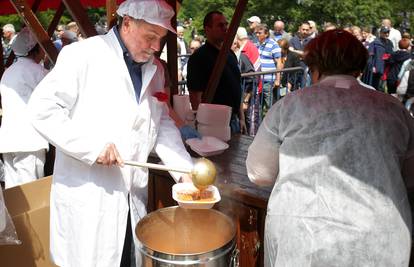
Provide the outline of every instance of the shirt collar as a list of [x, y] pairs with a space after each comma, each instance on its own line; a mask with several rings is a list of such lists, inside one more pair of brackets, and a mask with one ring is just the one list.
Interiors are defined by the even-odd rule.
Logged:
[[139, 67], [146, 63], [145, 62], [139, 63], [134, 61], [130, 55], [130, 54], [127, 48], [122, 40], [117, 26], [115, 26], [113, 27], [115, 35], [116, 36], [119, 43], [121, 47], [124, 57], [124, 59], [128, 62], [126, 63], [130, 63], [134, 66], [138, 66]]
[[125, 45], [121, 38], [119, 31], [117, 26], [115, 26], [113, 27], [115, 35], [116, 36], [119, 43], [124, 54], [129, 52], [128, 51], [128, 50]]
[[260, 42], [260, 46], [265, 46], [267, 43], [268, 42], [270, 41], [270, 37], [267, 37], [261, 44]]

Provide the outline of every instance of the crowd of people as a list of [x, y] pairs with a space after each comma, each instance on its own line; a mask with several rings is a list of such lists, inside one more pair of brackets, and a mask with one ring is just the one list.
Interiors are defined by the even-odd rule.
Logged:
[[[413, 179], [414, 121], [400, 102], [409, 102], [414, 90], [414, 66], [411, 37], [393, 28], [390, 19], [384, 19], [376, 31], [355, 26], [341, 27], [327, 22], [319, 29], [314, 21], [302, 22], [295, 33], [286, 32], [284, 21], [275, 21], [272, 29], [256, 15], [247, 19], [248, 29], [240, 26], [227, 56], [211, 103], [232, 106], [230, 126], [232, 132], [256, 135], [246, 160], [248, 176], [254, 184], [275, 186], [269, 200], [265, 234], [265, 266], [404, 266], [408, 265], [411, 243], [411, 214], [406, 192], [406, 183]], [[164, 61], [157, 54], [168, 31], [177, 34], [178, 76], [186, 80], [191, 106], [195, 111], [202, 100], [228, 30], [227, 18], [219, 10], [206, 13], [203, 23], [205, 39], [199, 36], [188, 43], [184, 39], [186, 28], [179, 25], [175, 30], [170, 23], [175, 11], [164, 1], [126, 0], [117, 8], [118, 24], [103, 34], [83, 40], [75, 23], [57, 26], [54, 43], [59, 52], [58, 61], [46, 71], [41, 49], [28, 29], [24, 27], [18, 34], [10, 24], [3, 26], [5, 60], [13, 50], [17, 60], [4, 72], [0, 85], [4, 113], [0, 139], [0, 148], [6, 168], [6, 187], [14, 186], [41, 177], [48, 142], [56, 147], [50, 207], [50, 248], [52, 261], [61, 266], [141, 266], [136, 238], [131, 229], [146, 213], [148, 170], [124, 167], [124, 160], [146, 161], [153, 148], [164, 163], [191, 170], [193, 163], [183, 144], [183, 139], [200, 136], [196, 130], [178, 120], [168, 103], [170, 89]], [[191, 182], [190, 176], [171, 173], [176, 182]], [[303, 71], [292, 77], [283, 69], [298, 67]], [[262, 75], [242, 77], [242, 73], [262, 71]]]
[[[246, 55], [254, 69], [240, 68], [242, 73], [262, 71], [267, 73], [253, 77], [243, 77], [241, 81], [243, 94], [242, 99], [244, 107], [247, 128], [245, 133], [254, 136], [261, 121], [269, 108], [279, 99], [287, 93], [311, 85], [309, 68], [303, 61], [305, 46], [320, 33], [335, 29], [340, 28], [352, 34], [364, 45], [369, 53], [366, 67], [359, 78], [366, 86], [393, 95], [405, 103], [412, 95], [412, 89], [407, 89], [407, 83], [412, 65], [413, 53], [412, 49], [413, 41], [409, 33], [402, 33], [393, 27], [390, 19], [384, 19], [375, 27], [346, 26], [342, 27], [331, 22], [327, 22], [319, 26], [312, 20], [306, 21], [300, 24], [296, 32], [290, 33], [285, 30], [285, 23], [279, 20], [275, 21], [272, 28], [262, 22], [258, 16], [252, 16], [246, 20], [248, 25], [247, 29], [240, 26], [234, 39], [238, 43], [232, 48], [236, 55], [240, 53]], [[186, 29], [180, 25], [180, 36], [176, 39], [180, 42], [178, 56], [182, 59], [179, 63], [179, 70], [186, 69], [179, 73], [179, 80], [187, 80], [188, 67], [186, 63], [180, 64], [191, 57], [194, 51], [180, 49], [185, 41], [183, 37]], [[189, 41], [203, 44], [203, 36], [197, 36]], [[304, 71], [287, 72], [283, 69], [299, 67]]]

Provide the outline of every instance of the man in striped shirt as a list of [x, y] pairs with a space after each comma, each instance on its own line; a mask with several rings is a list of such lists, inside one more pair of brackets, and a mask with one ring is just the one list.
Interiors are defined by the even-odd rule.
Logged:
[[[259, 24], [255, 29], [255, 33], [258, 38], [259, 42], [258, 48], [260, 57], [261, 67], [261, 71], [272, 71], [274, 72], [278, 69], [282, 69], [281, 54], [281, 49], [275, 40], [269, 37], [269, 30], [267, 26], [263, 24]], [[269, 108], [273, 105], [276, 93], [280, 85], [280, 73], [272, 73], [268, 74], [264, 74], [262, 79], [263, 83], [262, 96], [261, 95], [262, 103], [262, 116], [264, 116]]]

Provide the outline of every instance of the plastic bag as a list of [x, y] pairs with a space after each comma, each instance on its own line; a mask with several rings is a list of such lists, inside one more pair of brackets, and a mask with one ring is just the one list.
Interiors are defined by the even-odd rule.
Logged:
[[5, 204], [2, 191], [0, 188], [0, 245], [17, 245], [21, 244], [21, 242], [18, 238], [15, 227], [6, 207]]

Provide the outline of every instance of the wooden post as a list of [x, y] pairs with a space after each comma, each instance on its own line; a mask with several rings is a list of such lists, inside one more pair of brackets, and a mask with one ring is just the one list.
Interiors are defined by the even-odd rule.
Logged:
[[58, 53], [56, 48], [51, 41], [49, 36], [40, 23], [34, 13], [29, 6], [25, 0], [9, 0], [26, 25], [31, 31], [33, 33], [39, 44], [45, 52], [50, 61], [54, 63], [56, 62], [57, 54]]
[[109, 31], [116, 23], [117, 18], [116, 17], [116, 9], [117, 7], [116, 0], [106, 0], [106, 7], [107, 25], [107, 30]]
[[202, 102], [207, 103], [211, 103], [214, 97], [217, 87], [220, 78], [226, 62], [228, 54], [232, 44], [239, 25], [244, 11], [247, 4], [248, 0], [239, 0], [237, 5], [232, 19], [224, 41], [217, 58], [205, 92], [204, 91]]
[[61, 18], [63, 14], [64, 10], [65, 7], [63, 3], [61, 2], [57, 10], [56, 11], [54, 16], [48, 28], [47, 32], [49, 36], [52, 36], [55, 30], [58, 25]]
[[[178, 93], [178, 78], [177, 55], [177, 38], [176, 34], [172, 33], [173, 32], [168, 31], [167, 36], [167, 48], [168, 54], [167, 52], [168, 70], [170, 75], [171, 85], [171, 93], [170, 91], [171, 96]], [[176, 0], [168, 0], [168, 2], [173, 9], [175, 12], [176, 10]], [[171, 24], [174, 29], [176, 29], [176, 17], [177, 13], [175, 13], [175, 14], [171, 20]]]
[[62, 0], [72, 17], [76, 21], [83, 36], [87, 38], [93, 36], [97, 35], [97, 31], [91, 23], [89, 19], [85, 10], [79, 0]]

